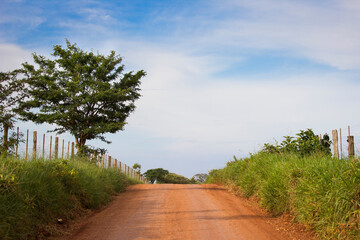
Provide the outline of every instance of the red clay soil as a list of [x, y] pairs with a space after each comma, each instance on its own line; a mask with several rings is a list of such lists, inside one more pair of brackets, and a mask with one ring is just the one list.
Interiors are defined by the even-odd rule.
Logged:
[[79, 228], [75, 230], [73, 235], [60, 239], [82, 240], [86, 239], [93, 240], [111, 240], [172, 239], [216, 240], [225, 239], [250, 240], [277, 239], [281, 240], [296, 239], [308, 239], [305, 235], [293, 234], [277, 224], [275, 219], [261, 211], [249, 205], [244, 200], [233, 195], [221, 186], [215, 185], [199, 185], [149, 184], [131, 186], [125, 193], [119, 195], [109, 206], [85, 220]]

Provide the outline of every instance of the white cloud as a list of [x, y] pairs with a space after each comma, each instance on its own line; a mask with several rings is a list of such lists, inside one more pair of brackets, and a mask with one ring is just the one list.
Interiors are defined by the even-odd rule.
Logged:
[[[223, 5], [218, 7], [224, 14], [229, 13], [226, 17], [218, 21], [211, 21], [208, 28], [201, 30], [197, 37], [198, 43], [227, 46], [235, 50], [244, 49], [283, 50], [293, 55], [307, 58], [313, 61], [329, 65], [341, 69], [360, 69], [360, 24], [360, 9], [358, 1], [331, 1], [327, 4], [308, 2], [303, 1], [269, 0], [237, 1], [230, 0], [220, 3]], [[207, 17], [203, 15], [203, 21], [208, 21]]]
[[4, 43], [0, 43], [0, 56], [2, 56], [0, 59], [0, 71], [11, 71], [17, 68], [20, 68], [22, 63], [31, 59], [31, 52], [27, 51], [16, 45], [12, 44]]
[[[232, 153], [240, 149], [244, 155], [255, 150], [265, 142], [270, 141], [274, 138], [297, 133], [301, 129], [311, 128], [320, 133], [324, 133], [345, 123], [351, 119], [358, 119], [359, 115], [353, 111], [353, 106], [360, 103], [356, 98], [351, 98], [347, 96], [355, 96], [360, 89], [360, 84], [349, 81], [349, 77], [340, 73], [334, 74], [323, 74], [311, 73], [295, 76], [287, 76], [279, 78], [275, 76], [259, 79], [242, 77], [238, 79], [214, 78], [213, 73], [219, 70], [215, 60], [211, 58], [201, 58], [184, 53], [170, 52], [166, 49], [161, 50], [156, 47], [138, 47], [129, 47], [125, 55], [130, 66], [141, 66], [148, 72], [148, 76], [142, 81], [143, 96], [137, 104], [138, 108], [128, 121], [131, 127], [149, 133], [154, 137], [169, 139], [166, 144], [168, 151], [181, 152], [182, 151], [207, 154]], [[127, 48], [125, 43], [120, 43], [123, 48]], [[117, 49], [116, 45], [111, 45], [112, 49]]]

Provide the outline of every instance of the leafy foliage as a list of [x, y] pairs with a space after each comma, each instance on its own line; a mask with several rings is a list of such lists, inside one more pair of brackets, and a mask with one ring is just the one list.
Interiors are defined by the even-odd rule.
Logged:
[[132, 168], [139, 174], [140, 174], [141, 170], [141, 165], [139, 163], [135, 163]]
[[274, 153], [285, 153], [298, 154], [303, 156], [312, 154], [320, 152], [327, 154], [331, 154], [330, 146], [331, 142], [328, 135], [324, 134], [323, 138], [321, 139], [317, 136], [314, 133], [310, 128], [306, 130], [300, 130], [300, 133], [296, 134], [296, 138], [289, 136], [284, 136], [285, 139], [279, 144], [273, 145], [268, 143], [264, 144], [263, 152]]
[[158, 169], [150, 169], [148, 170], [143, 174], [152, 184], [156, 182], [155, 181], [159, 182], [163, 182], [165, 178], [165, 176], [170, 172], [167, 170], [165, 170], [161, 168], [156, 168]]
[[205, 173], [201, 173], [199, 174], [195, 174], [192, 178], [191, 180], [197, 183], [205, 183], [206, 180], [208, 176], [209, 175]]
[[15, 70], [11, 72], [0, 72], [0, 122], [1, 126], [0, 129], [3, 134], [1, 138], [0, 153], [2, 154], [6, 154], [13, 150], [18, 141], [14, 133], [9, 134], [9, 130], [13, 129], [17, 116], [17, 112], [19, 109], [19, 103], [24, 100], [27, 96], [24, 90], [24, 85], [22, 81], [18, 79], [18, 75], [21, 74], [21, 70]]
[[74, 136], [80, 154], [85, 151], [84, 147], [87, 140], [98, 139], [110, 143], [104, 138], [104, 133], [114, 133], [124, 128], [128, 115], [136, 109], [134, 103], [140, 96], [140, 79], [145, 76], [145, 71], [123, 73], [124, 67], [122, 63], [122, 58], [113, 51], [107, 56], [84, 51], [67, 41], [67, 49], [59, 45], [54, 46], [53, 54], [55, 61], [33, 53], [33, 57], [36, 67], [28, 63], [23, 63], [23, 70], [27, 77], [23, 80], [27, 84], [29, 99], [21, 104], [22, 111], [20, 112], [24, 120], [30, 120], [36, 123], [50, 123], [59, 126], [53, 131], [60, 133], [68, 131]]
[[156, 168], [158, 169], [150, 169], [146, 171], [143, 175], [148, 179], [150, 183], [154, 184], [155, 182], [158, 183], [163, 184], [161, 183], [181, 184], [185, 184], [194, 183], [189, 179], [183, 176], [173, 173], [171, 173], [167, 170], [160, 168]]
[[187, 184], [191, 183], [189, 179], [181, 175], [180, 175], [173, 173], [167, 173], [163, 178], [158, 181], [158, 183], [162, 183], [177, 184]]
[[[3, 129], [4, 128], [0, 127], [0, 133], [3, 133], [1, 137], [0, 135], [0, 142], [3, 144], [0, 144], [0, 155], [8, 154], [14, 156], [16, 147], [19, 143], [25, 142], [23, 133], [19, 132], [19, 137], [17, 137], [17, 133], [14, 131], [8, 131], [8, 134], [5, 134]], [[7, 135], [7, 139], [6, 144], [4, 144], [4, 135]]]

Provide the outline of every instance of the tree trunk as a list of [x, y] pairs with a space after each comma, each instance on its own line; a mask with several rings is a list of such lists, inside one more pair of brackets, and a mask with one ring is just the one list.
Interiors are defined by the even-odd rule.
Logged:
[[87, 139], [82, 136], [78, 137], [79, 136], [75, 136], [75, 139], [77, 151], [77, 155], [82, 155], [84, 152], [84, 147]]

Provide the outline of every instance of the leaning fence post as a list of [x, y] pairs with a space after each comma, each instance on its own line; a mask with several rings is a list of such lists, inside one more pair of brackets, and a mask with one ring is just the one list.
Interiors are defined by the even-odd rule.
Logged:
[[58, 155], [59, 145], [59, 138], [57, 137], [55, 137], [55, 159], [58, 159]]
[[333, 145], [334, 155], [335, 158], [339, 159], [338, 141], [338, 135], [337, 130], [332, 130]]
[[33, 148], [32, 159], [36, 159], [36, 155], [38, 154], [36, 154], [37, 148], [37, 131], [33, 131]]

